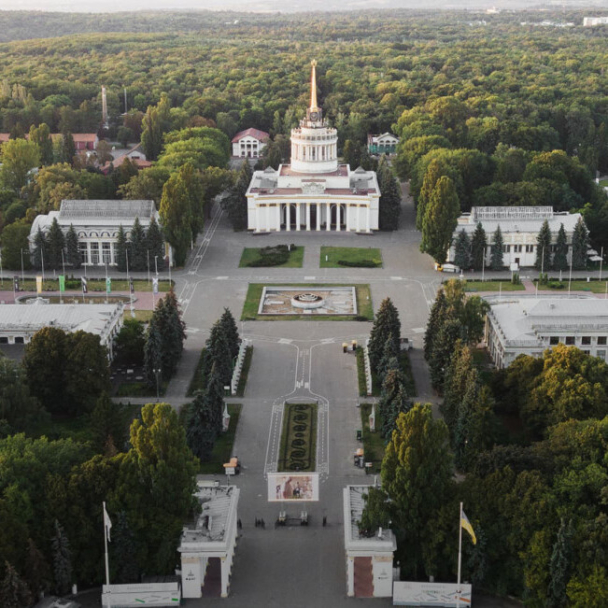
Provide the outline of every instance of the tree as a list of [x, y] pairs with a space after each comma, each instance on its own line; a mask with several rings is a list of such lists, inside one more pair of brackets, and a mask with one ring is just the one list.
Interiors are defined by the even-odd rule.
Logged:
[[360, 148], [356, 143], [349, 139], [348, 138], [345, 142], [343, 150], [343, 155], [344, 163], [350, 166], [353, 171], [360, 166]]
[[389, 439], [396, 427], [396, 421], [400, 413], [408, 411], [412, 405], [408, 397], [405, 387], [405, 379], [395, 358], [392, 365], [387, 372], [384, 378], [382, 385], [381, 397], [378, 406], [379, 417], [382, 422], [381, 434], [383, 438]]
[[368, 346], [371, 367], [373, 371], [377, 373], [378, 367], [384, 353], [387, 340], [391, 335], [394, 342], [394, 350], [399, 353], [400, 347], [401, 325], [398, 312], [390, 298], [385, 298], [381, 303], [375, 317], [373, 326], [370, 335], [370, 340]]
[[205, 363], [203, 367], [203, 375], [209, 380], [211, 369], [215, 366], [216, 373], [221, 380], [222, 386], [229, 385], [231, 381], [233, 365], [232, 364], [233, 359], [231, 351], [231, 345], [224, 325], [220, 318], [213, 326], [211, 330], [210, 336], [206, 343], [206, 356]]
[[589, 242], [588, 231], [581, 216], [578, 220], [573, 233], [572, 242], [572, 268], [575, 270], [584, 270], [587, 265], [587, 251], [589, 247], [588, 240]]
[[[31, 265], [29, 251], [29, 243], [28, 239], [31, 229], [30, 225], [25, 220], [19, 220], [9, 225], [5, 226], [0, 236], [0, 242], [2, 249], [2, 260], [3, 268], [13, 270], [20, 270], [22, 259], [24, 269], [30, 269]], [[24, 250], [25, 254], [21, 254]]]
[[485, 260], [485, 254], [487, 246], [487, 241], [485, 232], [481, 223], [478, 222], [471, 241], [471, 263], [473, 270], [478, 271], [482, 270]]
[[21, 578], [12, 565], [7, 561], [5, 561], [5, 576], [0, 586], [0, 604], [5, 608], [22, 608], [31, 604], [31, 596], [26, 583]]
[[544, 269], [545, 271], [551, 268], [551, 255], [552, 235], [549, 227], [548, 220], [545, 219], [537, 236], [537, 243], [535, 264], [535, 268], [538, 270]]
[[141, 140], [146, 159], [153, 161], [157, 160], [162, 148], [162, 137], [163, 133], [158, 108], [152, 106], [148, 106], [147, 110], [142, 122], [143, 128]]
[[568, 253], [568, 247], [567, 238], [563, 223], [562, 223], [558, 232], [555, 253], [553, 260], [553, 266], [555, 270], [561, 270], [559, 271], [567, 270], [569, 266], [567, 257]]
[[56, 217], [54, 217], [49, 230], [47, 242], [48, 242], [48, 262], [45, 258], [45, 263], [48, 263], [48, 267], [52, 269], [62, 269], [65, 260], [64, 259], [65, 237], [59, 225]]
[[63, 528], [57, 520], [54, 521], [55, 533], [52, 540], [53, 567], [55, 583], [55, 588], [58, 595], [63, 595], [67, 594], [71, 587], [72, 579], [72, 554], [69, 541]]
[[423, 229], [425, 214], [433, 192], [438, 181], [443, 175], [443, 169], [438, 160], [434, 160], [429, 164], [424, 176], [423, 183], [419, 195], [416, 199], [416, 227], [419, 231]]
[[392, 521], [391, 527], [396, 533], [398, 541], [398, 552], [404, 576], [418, 579], [420, 558], [425, 549], [426, 527], [430, 525], [449, 492], [451, 487], [452, 467], [451, 457], [447, 446], [448, 436], [447, 427], [442, 420], [434, 420], [430, 404], [415, 404], [410, 411], [398, 416], [395, 430], [387, 446], [381, 472], [382, 488], [389, 501], [386, 506]]
[[244, 160], [236, 177], [234, 185], [230, 189], [227, 195], [222, 201], [222, 206], [227, 212], [229, 218], [234, 230], [243, 230], [247, 228], [247, 200], [245, 196], [253, 175], [251, 168], [247, 160]]
[[224, 308], [224, 312], [221, 317], [220, 322], [222, 326], [224, 335], [229, 346], [232, 358], [236, 358], [238, 355], [241, 341], [239, 335], [237, 326], [234, 318], [231, 312], [228, 308]]
[[117, 514], [115, 523], [113, 523], [112, 542], [111, 548], [112, 558], [112, 563], [115, 565], [116, 571], [115, 581], [120, 584], [138, 583], [140, 579], [140, 570], [138, 562], [138, 553], [137, 540], [129, 524], [127, 513], [125, 511], [121, 511]]
[[121, 404], [113, 402], [105, 392], [99, 397], [91, 414], [91, 426], [94, 438], [93, 445], [96, 452], [112, 456], [114, 451], [124, 451], [127, 443], [127, 425], [129, 418], [127, 409]]
[[147, 249], [146, 236], [145, 231], [140, 222], [138, 217], [136, 217], [130, 235], [130, 242], [128, 246], [128, 250], [130, 254], [129, 261], [130, 270], [135, 271], [144, 271], [149, 268], [149, 254]]
[[217, 434], [217, 424], [215, 420], [216, 416], [212, 410], [213, 406], [209, 397], [205, 394], [199, 392], [196, 397], [189, 410], [189, 414], [186, 433], [188, 444], [193, 454], [203, 462], [209, 459], [214, 445]]
[[167, 167], [154, 166], [140, 171], [130, 179], [128, 183], [122, 185], [118, 188], [118, 192], [124, 199], [137, 200], [154, 200], [158, 210], [162, 196], [163, 186], [171, 175], [171, 171]]
[[34, 238], [33, 249], [31, 255], [31, 259], [33, 267], [38, 270], [43, 268], [45, 264], [48, 264], [48, 240], [46, 235], [42, 231], [40, 226]]
[[51, 583], [51, 574], [49, 566], [46, 559], [33, 540], [29, 537], [28, 542], [27, 552], [24, 569], [24, 576], [30, 590], [31, 595], [35, 598], [40, 597], [41, 593], [45, 593], [50, 589]]
[[400, 354], [398, 341], [396, 341], [391, 332], [387, 337], [384, 347], [382, 356], [377, 366], [377, 374], [381, 382], [383, 382], [386, 374], [391, 368], [399, 369], [399, 362], [398, 362]]
[[157, 387], [158, 377], [162, 371], [163, 351], [163, 341], [158, 322], [153, 318], [147, 330], [144, 352], [144, 374], [150, 387]]
[[154, 216], [152, 217], [146, 234], [146, 247], [149, 252], [150, 258], [151, 260], [155, 260], [155, 269], [163, 270], [165, 265], [165, 259], [164, 242], [160, 228]]
[[504, 249], [502, 233], [499, 224], [494, 232], [492, 245], [491, 246], [491, 268], [494, 270], [503, 270], [504, 266]]
[[215, 361], [212, 366], [209, 374], [207, 386], [204, 394], [207, 401], [207, 406], [209, 418], [214, 427], [216, 434], [222, 433], [222, 424], [224, 405], [224, 382], [221, 376], [221, 372]]
[[446, 378], [446, 372], [457, 341], [462, 338], [462, 329], [461, 322], [456, 318], [451, 317], [446, 320], [440, 328], [436, 338], [433, 342], [433, 347], [428, 361], [430, 370], [431, 380], [434, 387], [441, 392]]
[[471, 243], [467, 234], [463, 228], [458, 234], [455, 245], [454, 264], [461, 269], [467, 269], [470, 267], [471, 253]]
[[117, 238], [115, 248], [115, 258], [117, 266], [117, 270], [120, 272], [126, 271], [127, 267], [127, 260], [129, 244], [126, 237], [126, 234], [121, 223], [117, 233]]
[[75, 230], [73, 224], [70, 224], [70, 228], [68, 230], [65, 238], [66, 258], [67, 263], [71, 265], [73, 269], [79, 269], [82, 264], [81, 256], [79, 248], [79, 240]]
[[181, 318], [181, 313], [175, 294], [172, 288], [158, 304], [153, 316], [152, 322], [158, 326], [158, 330], [161, 337], [161, 364], [163, 379], [169, 380], [175, 371], [183, 350], [183, 343], [186, 337], [185, 330], [185, 324]]
[[40, 149], [36, 143], [22, 139], [13, 139], [4, 143], [1, 148], [0, 157], [0, 181], [3, 185], [16, 191], [20, 190], [26, 184], [30, 170], [40, 165]]
[[74, 158], [76, 154], [76, 149], [72, 133], [68, 130], [69, 131], [62, 131], [61, 146], [60, 151], [61, 157], [63, 162], [66, 162], [73, 166], [74, 162]]
[[572, 552], [571, 541], [573, 534], [571, 523], [562, 519], [554, 546], [549, 567], [550, 575], [550, 580], [548, 588], [548, 594], [550, 599], [551, 605], [557, 608], [567, 604], [567, 599], [566, 590], [569, 579], [572, 566]]
[[142, 365], [144, 358], [145, 339], [143, 323], [135, 319], [126, 318], [122, 328], [115, 338], [114, 345], [115, 360], [119, 362], [126, 363], [132, 365]]
[[419, 250], [430, 254], [439, 265], [445, 262], [452, 239], [452, 235], [457, 225], [457, 221], [460, 211], [460, 206], [454, 185], [450, 177], [444, 176], [439, 179], [426, 208], [422, 228], [422, 239]]
[[431, 308], [429, 318], [425, 332], [424, 339], [424, 356], [428, 363], [433, 350], [435, 341], [439, 331], [448, 315], [448, 304], [444, 289], [442, 286], [439, 290]]
[[378, 174], [381, 194], [379, 202], [379, 226], [380, 230], [395, 230], [398, 228], [401, 209], [401, 193], [399, 184], [385, 160], [380, 163]]
[[604, 567], [596, 563], [593, 565], [592, 572], [586, 576], [577, 576], [572, 578], [568, 584], [567, 589], [567, 594], [573, 608], [603, 608], [608, 601], [608, 573]]
[[53, 162], [53, 146], [49, 128], [46, 123], [42, 123], [37, 127], [31, 125], [29, 133], [29, 141], [37, 144], [40, 152], [40, 160], [42, 165], [51, 165]]

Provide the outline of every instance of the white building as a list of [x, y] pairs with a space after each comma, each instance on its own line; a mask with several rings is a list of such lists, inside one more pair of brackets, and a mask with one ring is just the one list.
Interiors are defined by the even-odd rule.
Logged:
[[99, 336], [101, 344], [108, 349], [109, 358], [113, 359], [113, 341], [123, 325], [123, 304], [48, 304], [39, 299], [33, 304], [6, 304], [0, 305], [0, 344], [28, 344], [36, 332], [46, 327], [55, 327], [70, 333], [82, 330]]
[[608, 349], [608, 300], [595, 298], [580, 298], [554, 297], [538, 298], [530, 296], [527, 297], [504, 297], [496, 299], [487, 298], [492, 306], [486, 318], [485, 338], [489, 351], [496, 366], [500, 368], [508, 367], [515, 358], [522, 354], [540, 357], [545, 350], [561, 343], [570, 346], [576, 346], [587, 354], [606, 360]]
[[365, 503], [364, 496], [369, 490], [370, 486], [360, 485], [343, 488], [344, 528], [347, 578], [347, 597], [392, 597], [394, 573], [393, 568], [393, 552], [397, 549], [396, 540], [391, 530], [380, 528], [373, 537], [365, 537], [360, 534], [358, 525], [362, 515]]
[[583, 26], [587, 27], [591, 27], [595, 26], [608, 24], [608, 17], [585, 17], [583, 21]]
[[208, 485], [204, 482], [199, 482], [196, 496], [201, 505], [202, 509], [195, 526], [184, 528], [178, 550], [181, 554], [182, 593], [184, 598], [201, 598], [204, 591], [205, 597], [227, 597], [229, 593], [229, 584], [237, 538], [237, 513], [240, 490], [235, 486]]
[[236, 134], [232, 140], [232, 155], [236, 157], [247, 158], [259, 158], [269, 139], [269, 133], [253, 128], [249, 128]]
[[550, 257], [554, 252], [560, 225], [564, 225], [568, 246], [568, 263], [571, 258], [572, 238], [576, 224], [581, 217], [580, 213], [554, 212], [552, 207], [538, 206], [540, 207], [473, 207], [470, 213], [465, 213], [458, 218], [458, 224], [452, 238], [452, 244], [448, 252], [448, 262], [454, 262], [456, 239], [463, 229], [471, 239], [479, 222], [486, 233], [487, 247], [485, 258], [485, 266], [491, 266], [491, 247], [496, 229], [500, 226], [503, 239], [503, 262], [506, 268], [514, 263], [521, 267], [531, 267], [535, 265], [538, 233], [546, 219], [552, 234], [551, 252], [546, 252], [545, 258], [546, 262], [545, 267], [548, 268]]
[[370, 154], [379, 155], [385, 154], [392, 155], [396, 153], [396, 149], [399, 142], [399, 138], [390, 133], [386, 132], [381, 135], [376, 135], [368, 134], [368, 151]]
[[312, 61], [311, 100], [306, 116], [291, 133], [291, 165], [280, 165], [278, 172], [270, 168], [255, 172], [247, 192], [248, 220], [248, 229], [258, 232], [300, 230], [315, 231], [326, 230], [368, 232], [378, 229], [378, 215], [380, 192], [375, 172], [367, 171], [360, 168], [352, 173], [348, 165], [339, 165], [337, 155], [338, 138], [336, 129], [329, 127], [317, 102], [316, 75], [316, 62]]
[[[159, 223], [159, 215], [152, 200], [62, 200], [59, 211], [52, 211], [47, 215], [39, 215], [34, 220], [29, 237], [30, 251], [34, 251], [34, 241], [39, 228], [47, 235], [55, 217], [65, 236], [72, 224], [78, 236], [82, 263], [87, 266], [113, 266], [117, 264], [116, 255], [116, 245], [119, 228], [122, 226], [128, 239], [136, 217], [146, 231], [153, 216]], [[166, 257], [172, 258], [170, 247], [166, 243], [165, 248]]]

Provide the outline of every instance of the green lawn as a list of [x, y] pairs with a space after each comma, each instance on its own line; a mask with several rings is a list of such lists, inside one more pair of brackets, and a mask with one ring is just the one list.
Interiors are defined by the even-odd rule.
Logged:
[[[288, 261], [282, 264], [274, 266], [269, 266], [269, 268], [301, 268], [303, 264], [304, 251], [304, 247], [300, 246], [297, 246], [290, 251]], [[239, 265], [240, 268], [245, 267], [249, 267], [250, 263], [255, 262], [261, 258], [260, 251], [261, 248], [244, 248]]]
[[[585, 280], [572, 280], [570, 287], [571, 291], [590, 291], [593, 293], [606, 293], [607, 285], [607, 281], [601, 280], [603, 281], [593, 280], [588, 282]], [[561, 283], [562, 287], [558, 287], [560, 284], [557, 279], [553, 280], [551, 279], [547, 285], [539, 286], [539, 291], [545, 290], [567, 292], [569, 283], [567, 279], [563, 279]]]
[[[325, 321], [351, 321], [356, 320], [369, 321], [373, 321], [373, 310], [370, 287], [368, 284], [358, 284], [354, 285], [356, 291], [358, 315], [258, 315], [259, 304], [263, 289], [266, 284], [250, 283], [248, 289], [240, 320], [244, 321], [251, 320], [274, 321], [304, 320]], [[312, 284], [282, 284], [272, 283], [273, 286], [294, 287], [323, 288], [322, 284], [310, 285]], [[332, 283], [331, 286], [349, 286], [351, 285], [337, 284]]]
[[[153, 315], [153, 310], [139, 310], [135, 309], [134, 311], [135, 319], [141, 322], [148, 323], [151, 319]], [[131, 312], [127, 304], [127, 306], [124, 311], [123, 316], [123, 320], [134, 318], [131, 316]]]
[[511, 281], [506, 279], [503, 281], [466, 281], [465, 287], [465, 291], [470, 292], [477, 292], [475, 291], [483, 292], [516, 291], [522, 291], [526, 289], [522, 284], [514, 284], [510, 282]]
[[608, 179], [602, 179], [604, 180], [600, 180], [599, 185], [603, 187], [608, 187]]
[[[366, 462], [372, 462], [373, 466], [370, 472], [376, 473], [380, 471], [385, 449], [385, 442], [378, 430], [372, 433], [369, 428], [369, 416], [371, 412], [372, 405], [368, 403], [361, 403], [360, 408], [363, 441], [364, 457]], [[378, 413], [378, 408], [376, 405], [376, 429], [382, 428]]]
[[284, 407], [282, 431], [277, 471], [299, 471], [306, 472], [315, 470], [317, 414], [317, 403], [285, 403]]
[[[156, 387], [152, 388], [145, 382], [124, 382], [119, 385], [115, 395], [117, 397], [145, 397], [156, 398], [157, 394]], [[159, 395], [161, 398], [165, 394], [168, 384], [167, 380], [159, 383]]]
[[[111, 288], [112, 292], [129, 292], [130, 287], [129, 282], [125, 279], [117, 279], [111, 276]], [[99, 279], [87, 278], [89, 292], [101, 292], [105, 293], [106, 289], [105, 278]], [[59, 283], [58, 279], [45, 278], [41, 289], [46, 292], [59, 291]], [[137, 279], [133, 281], [135, 291], [146, 292], [152, 291], [152, 283], [142, 279]], [[66, 293], [72, 291], [81, 292], [82, 290], [80, 279], [66, 278]], [[36, 282], [35, 278], [27, 278], [23, 281], [19, 280], [20, 291], [36, 291]], [[170, 284], [168, 280], [159, 280], [159, 292], [168, 292], [170, 288]], [[48, 277], [48, 270], [46, 273]]]
[[[360, 248], [336, 247], [322, 246], [320, 254], [320, 268], [343, 268], [352, 266], [356, 267], [357, 264], [361, 263], [363, 267], [382, 267], [382, 261], [381, 250], [376, 248]], [[340, 264], [340, 261], [349, 262], [346, 264]]]
[[235, 438], [242, 405], [240, 404], [228, 404], [227, 408], [230, 415], [230, 421], [228, 431], [220, 435], [215, 442], [212, 452], [210, 460], [200, 464], [199, 472], [202, 474], [224, 474], [225, 470], [223, 464], [229, 462], [232, 455], [232, 451]]

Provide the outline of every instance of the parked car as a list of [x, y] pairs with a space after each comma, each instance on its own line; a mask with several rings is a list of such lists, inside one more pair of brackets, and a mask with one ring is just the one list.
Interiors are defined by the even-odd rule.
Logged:
[[400, 350], [403, 350], [408, 351], [413, 348], [413, 340], [410, 338], [400, 338]]

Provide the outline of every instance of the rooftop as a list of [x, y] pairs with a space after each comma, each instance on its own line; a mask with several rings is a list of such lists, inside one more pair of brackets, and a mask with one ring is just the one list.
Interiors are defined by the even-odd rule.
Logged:
[[254, 128], [250, 128], [236, 134], [232, 139], [232, 143], [237, 143], [241, 139], [245, 137], [250, 136], [262, 141], [269, 139], [269, 133]]
[[307, 176], [313, 178], [320, 178], [324, 176], [335, 176], [344, 177], [348, 176], [348, 166], [344, 164], [345, 165], [338, 165], [338, 169], [332, 172], [315, 174], [316, 173], [311, 173], [307, 174], [298, 172], [291, 169], [291, 165], [280, 165], [280, 176], [301, 177]]
[[98, 335], [103, 338], [118, 315], [122, 314], [123, 304], [39, 304], [8, 304], [0, 305], [0, 332], [29, 332], [33, 333], [45, 327], [52, 326], [62, 329], [67, 332], [75, 332], [81, 330]]
[[122, 218], [134, 220], [136, 217], [150, 219], [155, 213], [155, 204], [153, 200], [62, 200], [59, 213], [59, 220], [66, 219], [71, 220], [89, 218]]

